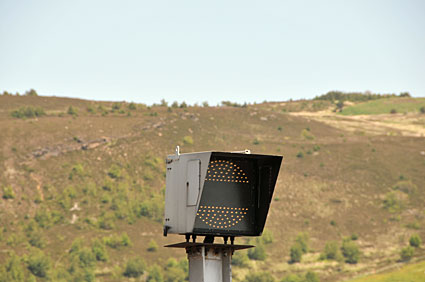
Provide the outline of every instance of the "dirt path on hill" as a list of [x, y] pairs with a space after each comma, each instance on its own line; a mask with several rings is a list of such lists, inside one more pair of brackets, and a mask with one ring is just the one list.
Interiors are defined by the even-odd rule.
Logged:
[[347, 116], [339, 115], [329, 111], [324, 111], [320, 112], [294, 112], [288, 114], [295, 116], [299, 116], [315, 120], [327, 124], [336, 128], [352, 132], [356, 132], [374, 135], [395, 135], [421, 137], [425, 137], [425, 116], [418, 114], [394, 114], [372, 115], [365, 115]]

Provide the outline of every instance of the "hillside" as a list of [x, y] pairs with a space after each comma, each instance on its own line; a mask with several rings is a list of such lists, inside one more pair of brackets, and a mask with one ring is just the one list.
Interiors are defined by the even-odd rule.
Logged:
[[[182, 152], [217, 150], [229, 151], [249, 149], [254, 153], [282, 154], [284, 158], [263, 239], [250, 241], [265, 250], [267, 257], [241, 252], [233, 272], [235, 281], [244, 281], [246, 275], [266, 270], [278, 281], [290, 274], [304, 275], [308, 270], [316, 273], [321, 281], [341, 281], [366, 273], [373, 273], [399, 262], [401, 249], [408, 246], [410, 235], [418, 234], [425, 241], [425, 115], [419, 112], [361, 116], [346, 116], [332, 112], [333, 104], [328, 101], [265, 103], [243, 107], [196, 107], [159, 105], [150, 107], [141, 104], [101, 102], [52, 97], [2, 95], [0, 99], [0, 187], [3, 191], [0, 208], [0, 265], [0, 276], [7, 281], [24, 281], [127, 281], [140, 274], [136, 269], [146, 271], [135, 281], [142, 281], [163, 275], [166, 281], [179, 281], [184, 278], [187, 267], [184, 251], [162, 248], [163, 245], [183, 241], [179, 236], [162, 237], [163, 196], [165, 185], [164, 159], [179, 144]], [[333, 242], [338, 248], [344, 242], [358, 247], [360, 254], [357, 262], [345, 263], [346, 258], [320, 259], [326, 244]], [[300, 263], [288, 263], [290, 249], [297, 237], [309, 245]], [[425, 255], [423, 248], [416, 248], [413, 257], [419, 258]], [[237, 238], [236, 243], [244, 243], [246, 239]]]

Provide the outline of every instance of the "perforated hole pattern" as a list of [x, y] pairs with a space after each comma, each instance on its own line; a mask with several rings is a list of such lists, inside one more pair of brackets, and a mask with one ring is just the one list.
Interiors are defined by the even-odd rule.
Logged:
[[249, 184], [248, 178], [246, 174], [240, 167], [233, 163], [229, 161], [223, 160], [218, 160], [210, 162], [207, 174], [206, 180], [208, 181], [227, 182], [242, 183]]
[[214, 228], [229, 228], [234, 226], [240, 222], [247, 214], [248, 208], [221, 207], [221, 206], [200, 206], [198, 210], [197, 216], [205, 223], [210, 226]]

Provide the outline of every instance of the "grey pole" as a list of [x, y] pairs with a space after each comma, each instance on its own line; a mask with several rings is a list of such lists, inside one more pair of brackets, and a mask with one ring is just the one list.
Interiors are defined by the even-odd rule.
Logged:
[[189, 282], [231, 282], [232, 280], [231, 260], [234, 251], [254, 247], [251, 245], [237, 245], [225, 244], [199, 243], [186, 242], [166, 246], [164, 247], [181, 248], [185, 247], [189, 262]]
[[189, 263], [189, 282], [232, 282], [231, 265], [232, 251], [230, 247], [226, 248], [218, 248], [202, 246], [195, 248], [187, 248], [187, 251]]

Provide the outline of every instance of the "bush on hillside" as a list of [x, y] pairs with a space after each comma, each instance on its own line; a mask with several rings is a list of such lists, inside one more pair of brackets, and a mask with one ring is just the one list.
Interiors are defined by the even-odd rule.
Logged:
[[425, 106], [424, 106], [422, 107], [421, 107], [419, 111], [421, 112], [419, 113], [425, 114]]
[[414, 253], [414, 248], [410, 246], [406, 246], [408, 247], [403, 248], [400, 253], [400, 260], [403, 261], [409, 261], [412, 257]]
[[413, 194], [417, 191], [417, 187], [412, 181], [408, 180], [404, 180], [396, 183], [393, 187], [394, 190], [398, 190], [403, 192], [407, 194]]
[[314, 140], [315, 138], [315, 136], [310, 132], [311, 131], [307, 129], [303, 129], [301, 133], [301, 137], [306, 140]]
[[401, 211], [403, 207], [404, 203], [403, 204], [403, 199], [400, 194], [398, 194], [394, 191], [386, 194], [384, 201], [383, 199], [383, 203], [384, 209], [385, 209], [392, 213]]
[[114, 179], [118, 179], [121, 178], [122, 172], [121, 173], [121, 169], [118, 165], [114, 164], [110, 167], [110, 168], [108, 172], [108, 176]]
[[422, 242], [420, 236], [417, 234], [415, 234], [410, 237], [409, 242], [410, 246], [417, 248], [419, 248]]
[[193, 145], [194, 142], [192, 137], [190, 136], [185, 136], [183, 139], [183, 143], [186, 145]]
[[37, 94], [36, 90], [32, 89], [29, 90], [24, 93], [25, 96], [38, 96], [38, 92]]
[[289, 263], [296, 263], [301, 262], [302, 257], [303, 253], [302, 248], [299, 244], [295, 243], [295, 244], [291, 246], [290, 251], [290, 259]]
[[74, 107], [70, 106], [69, 105], [67, 112], [67, 114], [74, 116], [77, 116], [78, 115], [77, 111]]
[[103, 237], [103, 243], [108, 246], [115, 249], [132, 245], [131, 241], [127, 234], [127, 233], [124, 232], [121, 236], [117, 234], [115, 234], [105, 237]]
[[260, 242], [267, 245], [273, 243], [273, 235], [271, 230], [267, 229], [265, 229], [261, 236], [261, 237], [258, 238], [259, 242]]
[[46, 256], [43, 252], [38, 250], [34, 250], [30, 255], [28, 259], [28, 268], [32, 274], [33, 274], [38, 277], [42, 278], [47, 277], [49, 271], [51, 267], [51, 263], [50, 258]]
[[104, 244], [98, 239], [95, 239], [92, 244], [92, 251], [97, 261], [101, 261], [105, 262], [109, 259], [107, 251]]
[[158, 245], [154, 239], [151, 239], [148, 245], [147, 251], [150, 252], [156, 252], [158, 249]]
[[82, 164], [75, 164], [72, 168], [68, 178], [71, 180], [72, 180], [76, 177], [82, 178], [86, 175], [85, 174], [84, 168]]
[[164, 270], [164, 281], [167, 282], [180, 282], [187, 281], [188, 275], [188, 267], [187, 260], [183, 260], [179, 262], [177, 262], [174, 258], [170, 258], [167, 262]]
[[46, 240], [44, 237], [42, 232], [38, 231], [34, 231], [28, 234], [29, 241], [28, 239], [28, 243], [29, 242], [31, 246], [36, 247], [40, 249], [44, 248], [46, 245]]
[[295, 241], [296, 244], [299, 244], [303, 253], [304, 254], [308, 252], [308, 249], [309, 237], [307, 233], [299, 233], [296, 238]]
[[4, 266], [0, 265], [0, 281], [2, 282], [17, 281], [24, 281], [25, 276], [23, 266], [22, 268], [21, 262], [19, 257], [15, 255], [16, 254], [12, 252], [11, 256], [6, 262]]
[[[361, 92], [352, 92], [332, 91], [327, 92], [327, 93], [320, 96], [314, 98], [314, 100], [318, 100], [339, 101], [343, 101], [360, 102], [385, 98], [389, 98], [396, 97], [398, 96], [395, 94], [377, 94], [371, 93], [367, 91], [363, 93]], [[410, 97], [410, 93], [409, 96], [405, 96], [406, 94], [401, 92], [399, 97]]]
[[121, 106], [121, 103], [116, 103], [118, 102], [112, 104], [112, 111], [120, 110]]
[[27, 118], [31, 118], [40, 117], [45, 115], [45, 110], [40, 107], [27, 106], [25, 107], [21, 107], [18, 109], [11, 112], [11, 116], [16, 118], [20, 118], [22, 119]]
[[251, 282], [274, 282], [276, 281], [274, 277], [268, 272], [267, 271], [264, 271], [260, 272], [250, 273], [246, 275], [244, 281]]
[[161, 268], [157, 265], [155, 264], [150, 268], [149, 273], [147, 277], [147, 282], [163, 282], [164, 280], [163, 274]]
[[137, 278], [141, 276], [144, 272], [146, 268], [146, 265], [143, 259], [139, 257], [134, 257], [136, 258], [129, 259], [127, 262], [125, 270], [123, 274], [124, 276], [129, 277]]
[[238, 266], [241, 267], [248, 267], [249, 265], [249, 258], [247, 254], [247, 252], [241, 251], [237, 251], [232, 257], [232, 262], [231, 260], [232, 265]]
[[267, 256], [266, 251], [264, 245], [260, 243], [256, 247], [248, 249], [248, 257], [253, 260], [258, 260], [263, 261], [265, 260]]
[[360, 253], [360, 252], [356, 243], [352, 241], [345, 240], [342, 245], [341, 250], [346, 262], [351, 264], [355, 264], [359, 261]]
[[320, 256], [321, 259], [333, 260], [337, 260], [338, 261], [342, 259], [342, 256], [339, 245], [337, 242], [331, 241], [333, 242], [327, 242], [325, 246], [324, 251]]
[[3, 187], [3, 196], [2, 194], [3, 199], [13, 199], [15, 198], [15, 194], [12, 188], [13, 187], [7, 186], [5, 187]]

